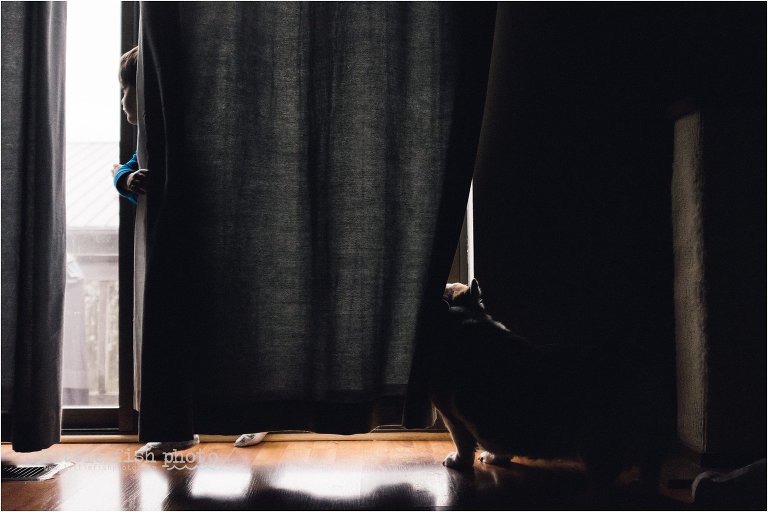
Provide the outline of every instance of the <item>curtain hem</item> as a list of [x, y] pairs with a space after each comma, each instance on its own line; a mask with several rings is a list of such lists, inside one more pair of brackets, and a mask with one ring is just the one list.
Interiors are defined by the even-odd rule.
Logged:
[[[285, 400], [262, 402], [220, 403], [199, 403], [194, 409], [205, 413], [194, 418], [194, 433], [214, 435], [237, 435], [248, 432], [291, 430], [303, 430], [318, 433], [349, 435], [369, 432], [379, 426], [384, 425], [401, 424], [404, 401], [404, 397], [396, 396], [355, 403], [341, 403], [317, 401]], [[177, 430], [153, 429], [145, 429], [140, 432], [140, 442], [164, 440], [182, 440], [192, 435]]]

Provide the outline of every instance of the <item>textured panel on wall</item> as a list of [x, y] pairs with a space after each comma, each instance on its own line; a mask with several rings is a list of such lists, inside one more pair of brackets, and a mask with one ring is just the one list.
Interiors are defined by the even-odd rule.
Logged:
[[704, 259], [702, 195], [703, 186], [702, 151], [702, 126], [700, 113], [694, 112], [676, 120], [674, 128], [674, 147], [672, 189], [672, 206], [674, 265], [674, 290], [677, 368], [678, 435], [685, 444], [701, 453], [706, 450], [706, 408], [707, 386], [706, 294], [704, 278]]

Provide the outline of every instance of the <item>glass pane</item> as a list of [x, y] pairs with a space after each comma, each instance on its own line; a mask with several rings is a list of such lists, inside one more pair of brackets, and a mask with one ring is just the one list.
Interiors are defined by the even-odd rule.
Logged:
[[63, 383], [63, 403], [64, 407], [118, 406], [118, 237], [119, 201], [111, 182], [111, 168], [118, 160], [119, 151], [120, 93], [117, 77], [120, 51], [120, 2], [69, 2], [67, 20], [66, 139], [67, 275], [65, 299]]

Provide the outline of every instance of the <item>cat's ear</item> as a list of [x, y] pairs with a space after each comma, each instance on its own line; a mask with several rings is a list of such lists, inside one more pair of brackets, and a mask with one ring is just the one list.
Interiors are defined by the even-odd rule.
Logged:
[[442, 301], [446, 309], [450, 309], [450, 303], [444, 298], [443, 297]]
[[477, 280], [473, 278], [470, 287], [470, 294], [472, 298], [478, 301], [481, 299], [481, 292], [478, 281]]

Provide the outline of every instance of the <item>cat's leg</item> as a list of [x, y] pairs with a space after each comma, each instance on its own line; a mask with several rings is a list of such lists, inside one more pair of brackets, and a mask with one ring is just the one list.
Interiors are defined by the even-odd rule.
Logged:
[[504, 454], [493, 452], [488, 451], [484, 451], [479, 455], [479, 460], [485, 464], [495, 465], [500, 466], [504, 466], [509, 465], [513, 456], [512, 454]]
[[447, 467], [454, 469], [468, 469], [472, 467], [474, 463], [474, 456], [476, 443], [474, 437], [471, 433], [461, 421], [455, 418], [450, 418], [443, 413], [443, 420], [451, 435], [451, 437], [458, 451], [450, 453], [442, 463]]

